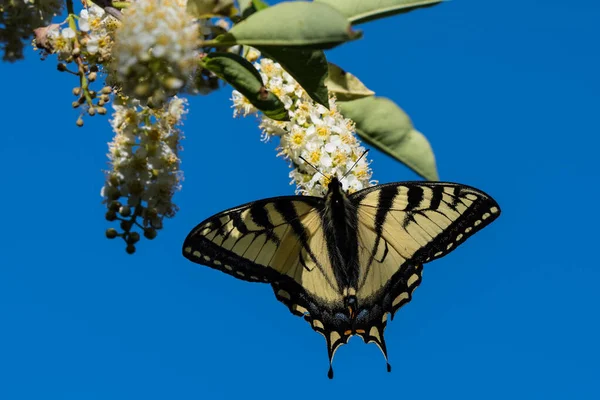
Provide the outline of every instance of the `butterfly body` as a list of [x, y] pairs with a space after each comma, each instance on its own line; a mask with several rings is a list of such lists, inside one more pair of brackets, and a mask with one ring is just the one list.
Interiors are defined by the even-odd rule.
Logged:
[[335, 351], [353, 335], [358, 335], [367, 343], [374, 342], [388, 359], [383, 333], [389, 316], [412, 299], [413, 292], [420, 283], [423, 264], [446, 254], [497, 217], [501, 211], [493, 199], [479, 190], [460, 184], [429, 182], [402, 182], [375, 186], [349, 195], [345, 193], [338, 179], [333, 177], [324, 198], [305, 196], [286, 196], [261, 200], [230, 209], [207, 219], [190, 232], [183, 245], [183, 254], [190, 260], [222, 271], [240, 279], [271, 284], [278, 300], [285, 304], [293, 314], [301, 316], [326, 338], [330, 363], [329, 376], [333, 376], [331, 364]]
[[353, 290], [355, 294], [358, 277], [358, 256], [357, 252], [358, 246], [356, 209], [348, 199], [342, 188], [341, 184], [337, 178], [333, 178], [328, 186], [328, 191], [325, 198], [325, 206], [321, 216], [325, 233], [330, 261], [338, 283], [338, 287], [343, 290], [339, 293], [344, 296], [346, 302], [349, 291]]

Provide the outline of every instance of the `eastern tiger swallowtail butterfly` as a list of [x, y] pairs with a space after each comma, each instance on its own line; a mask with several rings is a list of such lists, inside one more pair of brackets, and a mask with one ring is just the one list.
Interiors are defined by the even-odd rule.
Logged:
[[190, 232], [183, 245], [183, 255], [193, 262], [205, 265], [246, 281], [270, 283], [277, 299], [286, 305], [293, 314], [301, 316], [326, 338], [329, 360], [329, 378], [333, 378], [332, 359], [337, 349], [354, 335], [359, 335], [367, 343], [374, 342], [383, 353], [390, 372], [384, 335], [388, 313], [392, 318], [399, 308], [411, 300], [413, 291], [420, 284], [423, 264], [446, 255], [500, 215], [500, 208], [492, 198], [480, 190], [460, 184], [435, 182], [402, 182], [378, 185], [347, 195], [338, 179], [333, 177], [328, 185], [328, 191], [324, 198], [307, 196], [284, 196], [255, 201], [219, 213], [203, 221]]

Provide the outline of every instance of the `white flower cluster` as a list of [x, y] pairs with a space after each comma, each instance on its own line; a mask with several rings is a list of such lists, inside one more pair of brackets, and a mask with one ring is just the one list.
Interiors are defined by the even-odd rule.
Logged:
[[100, 7], [90, 2], [89, 7], [81, 10], [78, 22], [80, 31], [87, 32], [87, 34], [82, 41], [85, 51], [90, 55], [99, 55], [103, 60], [103, 62], [110, 60], [112, 48], [114, 41], [114, 35], [116, 30], [120, 24], [116, 19], [110, 16]]
[[113, 170], [107, 172], [107, 180], [101, 192], [107, 204], [126, 196], [128, 207], [144, 207], [144, 225], [161, 230], [163, 217], [173, 217], [178, 208], [172, 202], [173, 194], [179, 190], [182, 177], [178, 152], [182, 133], [178, 128], [186, 111], [187, 101], [175, 96], [160, 109], [152, 109], [143, 106], [136, 100], [128, 100], [125, 105], [114, 105], [115, 110], [111, 124], [115, 133], [114, 139], [109, 145], [109, 158]]
[[[354, 123], [340, 114], [336, 107], [335, 99], [330, 97], [330, 110], [314, 102], [297, 82], [278, 64], [269, 59], [263, 58], [254, 65], [260, 72], [266, 88], [279, 97], [288, 111], [291, 121], [282, 122], [273, 120], [265, 116], [261, 116], [261, 126], [264, 141], [273, 136], [280, 136], [279, 154], [291, 160], [294, 168], [289, 174], [296, 186], [296, 193], [308, 195], [323, 196], [327, 191], [327, 185], [332, 176], [338, 177], [341, 181], [343, 189], [351, 193], [372, 185], [371, 178], [372, 172], [365, 157], [359, 159], [365, 150], [354, 135]], [[234, 105], [234, 116], [254, 114], [258, 111], [238, 92], [234, 90], [232, 98]], [[319, 170], [321, 174], [305, 163], [300, 156]]]
[[46, 38], [50, 46], [46, 48], [53, 50], [51, 51], [57, 54], [59, 60], [66, 60], [72, 57], [72, 53], [75, 45], [76, 32], [69, 27], [63, 28], [57, 24], [53, 24], [47, 27]]
[[124, 93], [142, 100], [147, 100], [151, 97], [155, 104], [160, 104], [168, 97], [175, 94], [188, 83], [194, 72], [198, 56], [197, 47], [199, 36], [199, 28], [193, 17], [187, 13], [183, 1], [171, 0], [137, 0], [124, 10], [122, 26], [117, 30], [113, 53], [116, 63], [117, 78], [123, 87]]
[[119, 23], [116, 19], [105, 13], [103, 9], [92, 3], [90, 6], [81, 10], [78, 21], [79, 29], [75, 30], [72, 26], [62, 27], [58, 24], [53, 24], [47, 27], [39, 28], [36, 37], [37, 45], [43, 48], [50, 53], [56, 53], [59, 60], [71, 61], [76, 48], [86, 62], [103, 64], [110, 61], [114, 35]]

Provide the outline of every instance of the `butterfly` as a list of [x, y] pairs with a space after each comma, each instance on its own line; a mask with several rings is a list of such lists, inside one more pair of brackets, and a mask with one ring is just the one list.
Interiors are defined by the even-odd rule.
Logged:
[[292, 313], [302, 317], [326, 339], [329, 361], [328, 378], [333, 378], [332, 360], [337, 349], [357, 334], [367, 343], [375, 343], [385, 356], [387, 371], [391, 371], [384, 336], [388, 315], [393, 317], [397, 310], [411, 300], [414, 291], [421, 281], [423, 265], [447, 254], [499, 216], [501, 211], [495, 200], [480, 190], [462, 184], [435, 182], [401, 182], [378, 185], [350, 194], [345, 192], [339, 179], [333, 176], [328, 184], [328, 191], [324, 197], [300, 196], [283, 196], [254, 201], [219, 213], [203, 221], [190, 232], [183, 244], [183, 255], [191, 261], [211, 267], [243, 280], [271, 284], [277, 299], [286, 305]]

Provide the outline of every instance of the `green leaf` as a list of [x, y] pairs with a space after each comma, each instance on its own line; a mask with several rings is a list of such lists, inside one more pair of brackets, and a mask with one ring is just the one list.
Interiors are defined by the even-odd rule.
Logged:
[[235, 14], [235, 9], [233, 0], [188, 0], [187, 5], [187, 12], [193, 16], [198, 18], [216, 16], [231, 16]]
[[389, 99], [377, 97], [367, 97], [362, 99], [339, 103], [339, 107], [342, 114], [356, 123], [356, 131], [363, 140], [406, 165], [418, 174], [428, 180], [439, 180], [434, 155], [430, 145], [425, 136], [415, 129], [407, 114]]
[[317, 2], [327, 4], [339, 10], [353, 25], [397, 14], [404, 13], [420, 8], [436, 5], [445, 0], [314, 0]]
[[350, 73], [346, 72], [336, 65], [332, 63], [329, 63], [329, 72], [325, 83], [329, 92], [335, 94], [338, 101], [348, 101], [366, 97], [373, 96], [375, 93], [367, 88], [360, 80]]
[[294, 2], [284, 2], [264, 9], [251, 15], [246, 19], [237, 24], [227, 33], [218, 37], [213, 41], [207, 41], [206, 45], [232, 46], [238, 44], [242, 44], [254, 46], [296, 46], [309, 47], [315, 49], [324, 49], [333, 47], [347, 41], [356, 39], [361, 36], [360, 32], [353, 31], [347, 19], [337, 10], [325, 4], [298, 1]]
[[325, 83], [328, 73], [328, 64], [324, 52], [320, 50], [303, 49], [299, 48], [269, 47], [262, 47], [260, 46], [256, 48], [266, 56], [278, 62], [302, 87], [313, 100], [329, 109], [329, 104], [328, 91]]
[[222, 79], [230, 84], [247, 98], [250, 103], [260, 110], [267, 116], [275, 120], [288, 120], [288, 115], [283, 103], [272, 93], [267, 91], [263, 84], [261, 76], [251, 63], [239, 55], [231, 53], [222, 53], [215, 52], [207, 54], [202, 61], [203, 67], [213, 72]]

